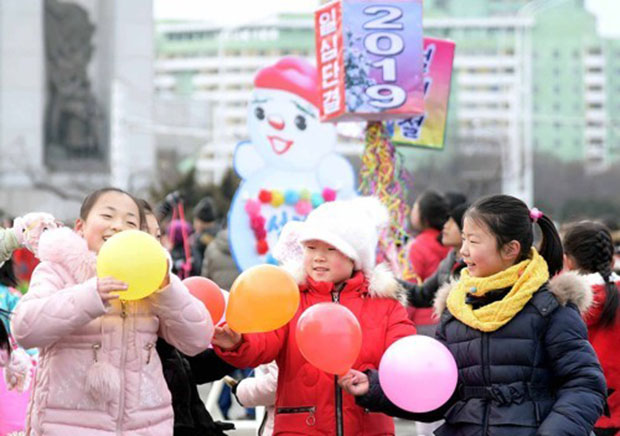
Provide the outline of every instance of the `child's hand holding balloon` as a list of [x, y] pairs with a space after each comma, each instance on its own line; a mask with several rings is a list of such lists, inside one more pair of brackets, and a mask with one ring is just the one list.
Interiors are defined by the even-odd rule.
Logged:
[[234, 349], [238, 347], [242, 340], [241, 334], [234, 331], [227, 326], [229, 325], [225, 325], [221, 327], [215, 327], [214, 335], [212, 340], [212, 344], [218, 346], [224, 350], [228, 351]]
[[102, 278], [97, 278], [97, 291], [102, 300], [105, 305], [109, 305], [109, 301], [120, 298], [118, 292], [124, 291], [129, 287], [126, 283], [116, 279], [112, 277], [106, 277]]
[[369, 388], [369, 381], [368, 377], [365, 373], [352, 369], [350, 369], [345, 375], [338, 378], [338, 384], [348, 393], [354, 396], [359, 396], [364, 395], [368, 392]]

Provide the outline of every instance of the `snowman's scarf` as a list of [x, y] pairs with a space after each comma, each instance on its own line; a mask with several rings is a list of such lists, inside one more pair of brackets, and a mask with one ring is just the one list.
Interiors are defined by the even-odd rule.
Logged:
[[360, 194], [377, 196], [390, 212], [390, 224], [381, 234], [379, 240], [379, 247], [383, 255], [389, 262], [394, 272], [407, 280], [413, 279], [415, 275], [410, 269], [406, 251], [407, 233], [405, 229], [406, 221], [409, 214], [409, 207], [406, 201], [406, 191], [411, 188], [413, 179], [403, 164], [401, 155], [396, 150], [390, 139], [384, 124], [380, 122], [369, 122], [366, 129], [366, 143], [360, 171]]

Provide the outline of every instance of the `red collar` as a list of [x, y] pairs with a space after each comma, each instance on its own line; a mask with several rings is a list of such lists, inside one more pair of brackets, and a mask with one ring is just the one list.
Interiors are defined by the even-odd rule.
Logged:
[[[320, 294], [330, 294], [334, 289], [334, 282], [320, 282], [314, 281], [309, 275], [306, 279], [306, 283], [301, 285], [300, 288], [301, 292], [308, 291], [314, 291]], [[345, 283], [340, 293], [353, 292], [357, 291], [359, 292], [363, 292], [367, 289], [364, 285], [366, 281], [365, 277], [362, 271], [356, 271], [352, 277], [345, 281]]]

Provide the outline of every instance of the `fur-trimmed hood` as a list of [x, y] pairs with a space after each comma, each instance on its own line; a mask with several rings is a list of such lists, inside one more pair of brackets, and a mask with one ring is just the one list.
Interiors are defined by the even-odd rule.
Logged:
[[[368, 278], [367, 276], [369, 295], [373, 298], [385, 298], [394, 299], [406, 304], [406, 294], [390, 269], [386, 264], [377, 264]], [[304, 270], [302, 263], [290, 261], [281, 266], [292, 275], [298, 285], [305, 284], [307, 276]]]
[[67, 227], [63, 227], [46, 231], [41, 234], [38, 247], [39, 259], [43, 262], [52, 262], [60, 265], [72, 275], [78, 284], [94, 276], [96, 271], [96, 254], [88, 249], [87, 242], [73, 230]]
[[[551, 279], [548, 286], [549, 291], [553, 294], [561, 305], [565, 305], [570, 302], [576, 305], [581, 314], [586, 313], [593, 301], [593, 294], [591, 289], [584, 277], [574, 272], [565, 272]], [[439, 318], [446, 308], [446, 302], [449, 294], [457, 281], [451, 281], [443, 285], [437, 292], [434, 302], [434, 312]]]

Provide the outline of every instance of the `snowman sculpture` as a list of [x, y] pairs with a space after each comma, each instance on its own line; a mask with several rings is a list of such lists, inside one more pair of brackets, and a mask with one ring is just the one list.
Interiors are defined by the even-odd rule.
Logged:
[[257, 72], [254, 81], [255, 88], [248, 106], [248, 126], [251, 140], [238, 144], [234, 157], [234, 168], [242, 180], [233, 200], [228, 218], [231, 251], [240, 271], [261, 263], [276, 263], [272, 250], [284, 225], [291, 220], [304, 220], [311, 210], [326, 201], [350, 198], [356, 195], [354, 185], [354, 172], [350, 162], [334, 152], [336, 141], [336, 128], [332, 123], [320, 123], [318, 107], [320, 100], [317, 69], [302, 59], [287, 57]]

